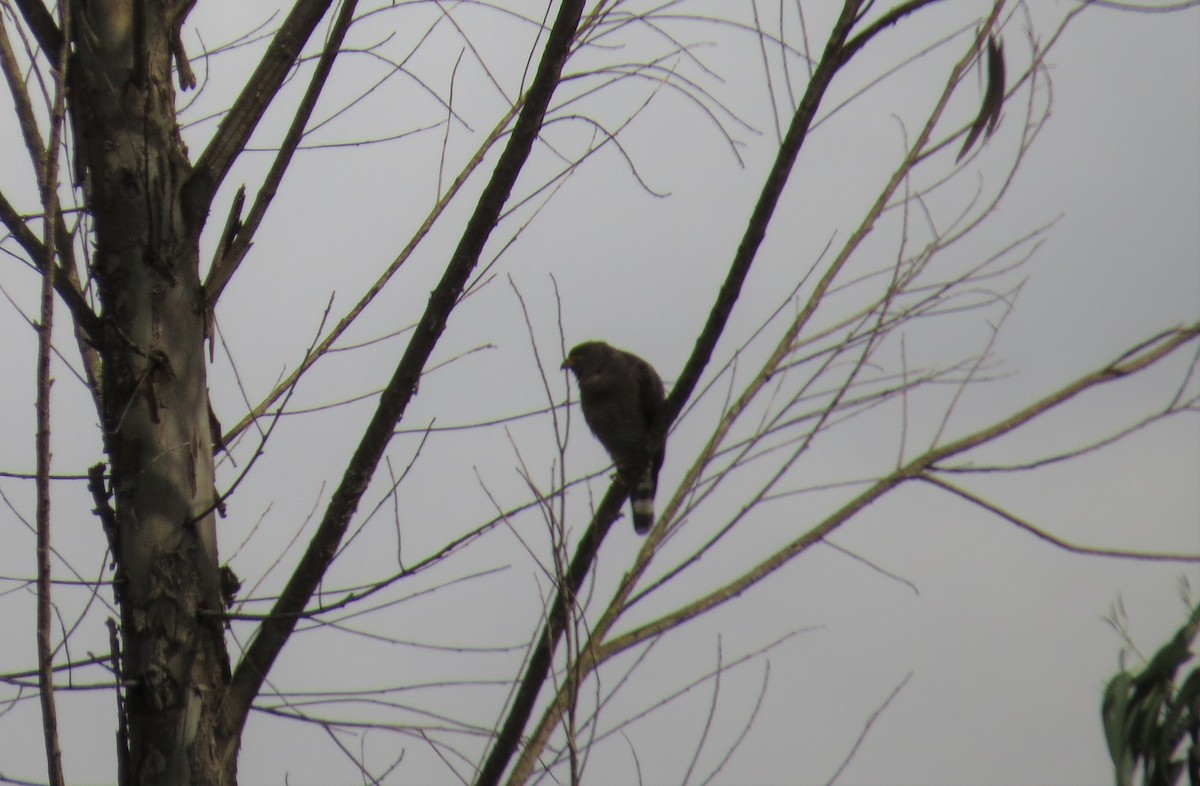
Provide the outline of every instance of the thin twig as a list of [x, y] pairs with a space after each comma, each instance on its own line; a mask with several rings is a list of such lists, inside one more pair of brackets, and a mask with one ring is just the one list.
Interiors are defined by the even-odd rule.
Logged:
[[233, 676], [227, 696], [227, 710], [235, 728], [243, 725], [265, 676], [294, 629], [298, 617], [322, 580], [365, 490], [414, 393], [422, 371], [440, 337], [519, 174], [530, 153], [562, 71], [584, 5], [583, 0], [565, 0], [540, 61], [538, 72], [506, 145], [437, 287], [430, 296], [429, 302], [361, 440], [313, 538], [277, 602], [270, 618], [263, 622]]
[[853, 759], [866, 737], [874, 723], [889, 706], [913, 676], [913, 672], [909, 672], [882, 703], [868, 718], [855, 742], [842, 763], [827, 782], [826, 786], [831, 786], [840, 776]]
[[[51, 592], [51, 396], [51, 367], [53, 330], [56, 227], [58, 222], [58, 155], [65, 109], [68, 54], [64, 35], [63, 51], [59, 52], [60, 67], [55, 72], [55, 99], [52, 111], [50, 133], [43, 162], [42, 201], [44, 212], [44, 245], [46, 249], [46, 263], [43, 269], [40, 322], [38, 333], [36, 427], [37, 478], [36, 482], [37, 566], [37, 646], [39, 662], [39, 685], [48, 778], [51, 786], [64, 786], [64, 778], [53, 683], [51, 629], [53, 602]], [[65, 2], [60, 9], [63, 30], [69, 30], [71, 4]]]
[[[857, 4], [850, 1], [829, 36], [825, 53], [806, 90], [774, 162], [724, 282], [690, 356], [667, 400], [666, 410], [657, 439], [662, 439], [696, 387], [728, 322], [805, 139], [825, 93], [843, 62], [839, 52], [852, 26]], [[521, 687], [488, 760], [476, 786], [494, 786], [515, 751], [545, 677], [565, 621], [566, 599], [560, 592], [521, 681]], [[599, 548], [629, 493], [618, 480], [611, 485], [578, 546], [568, 576], [568, 593], [576, 592], [589, 572]], [[534, 760], [554, 724], [543, 722], [531, 743], [525, 749], [509, 780], [522, 783], [532, 770]]]
[[960, 487], [939, 478], [930, 473], [924, 473], [920, 479], [970, 502], [1049, 543], [1068, 552], [1085, 555], [1151, 561], [1200, 563], [1200, 553], [1191, 553], [1151, 552], [1134, 550], [1110, 549], [1079, 545], [1058, 537], [993, 503]]
[[[243, 224], [231, 209], [227, 229], [204, 284], [207, 308], [214, 309], [222, 292], [244, 259], [299, 145], [304, 135], [306, 126], [323, 91], [346, 34], [352, 23], [357, 0], [343, 0], [341, 9], [325, 43], [304, 96], [294, 113], [290, 124], [271, 167]], [[240, 198], [235, 199], [236, 213], [240, 213]], [[239, 190], [239, 196], [244, 195], [244, 190]]]

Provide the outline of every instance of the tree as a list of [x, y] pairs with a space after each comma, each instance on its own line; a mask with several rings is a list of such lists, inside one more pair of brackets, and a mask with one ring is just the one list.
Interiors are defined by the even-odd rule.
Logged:
[[[121, 783], [234, 783], [245, 727], [253, 709], [316, 725], [371, 782], [405, 770], [348, 747], [344, 732], [355, 727], [412, 736], [465, 782], [524, 782], [546, 770], [574, 782], [600, 767], [593, 752], [667, 693], [628, 707], [621, 684], [671, 632], [717, 613], [898, 490], [921, 486], [942, 491], [1063, 548], [1110, 557], [1194, 563], [1195, 554], [1074, 545], [996, 498], [973, 477], [1081, 456], [1152, 425], [1195, 414], [1198, 324], [1164, 325], [1054, 388], [959, 425], [968, 391], [998, 374], [990, 351], [1045, 228], [962, 252], [967, 239], [983, 238], [1049, 112], [1046, 55], [1088, 3], [1049, 23], [1003, 1], [950, 12], [927, 0], [887, 5], [848, 1], [828, 17], [783, 2], [767, 17], [736, 17], [726, 4], [562, 1], [533, 16], [529, 4], [296, 2], [281, 17], [210, 51], [185, 33], [207, 9], [185, 1], [64, 3], [55, 16], [35, 0], [4, 3], [3, 62], [30, 177], [0, 202], [5, 251], [37, 276], [9, 265], [15, 288], [37, 278], [38, 395], [35, 487], [37, 683], [50, 783], [63, 783], [56, 696], [112, 662], [118, 719], [117, 768]], [[681, 282], [647, 264], [630, 285], [665, 292], [669, 313], [641, 320], [673, 334], [670, 365], [668, 477], [660, 489], [661, 523], [618, 565], [603, 558], [627, 491], [601, 467], [571, 471], [581, 431], [552, 372], [580, 327], [632, 319], [617, 302], [550, 290], [539, 275], [570, 269], [549, 258], [532, 284], [520, 259], [548, 243], [558, 257], [583, 254], [579, 237], [557, 232], [556, 210], [604, 163], [627, 163], [629, 184], [657, 197], [648, 159], [692, 151], [699, 128], [749, 160], [762, 181], [724, 206], [744, 216], [739, 237], [696, 230], [716, 252]], [[334, 686], [328, 696], [271, 687], [302, 631], [315, 643], [336, 632], [404, 640], [387, 621], [408, 599], [432, 593], [451, 602], [464, 585], [474, 592], [455, 618], [504, 613], [446, 648], [482, 647], [500, 685], [474, 686], [480, 666], [446, 670], [435, 682], [476, 690], [466, 707], [449, 687], [434, 708], [408, 705], [378, 681], [372, 702]], [[799, 211], [809, 228], [797, 250], [772, 246], [803, 188], [794, 182], [820, 133], [874, 101], [897, 114], [885, 177], [821, 182], [854, 218], [821, 225], [822, 210]], [[1133, 377], [1173, 392], [1071, 447], [993, 460], [980, 450]], [[298, 169], [320, 174], [317, 149], [362, 145], [390, 190], [341, 214], [338, 193], [287, 189]], [[715, 91], [716, 63], [737, 40], [760, 52], [771, 122], [757, 145], [742, 93]], [[255, 484], [314, 504], [312, 520], [276, 542], [248, 527], [247, 490]], [[74, 472], [53, 472], [50, 438], [78, 442], [80, 391], [94, 404], [100, 439]], [[76, 566], [100, 554], [62, 526], [91, 504], [107, 539], [112, 569], [93, 579]], [[271, 232], [309, 244], [321, 235], [373, 237], [365, 264], [284, 247]], [[535, 571], [542, 597], [490, 606], [504, 565]], [[498, 343], [494, 315], [463, 322], [475, 302], [522, 314], [528, 340]], [[819, 448], [864, 439], [873, 447], [853, 469], [824, 473]], [[945, 347], [930, 334], [965, 314], [966, 325], [988, 325], [981, 348]], [[336, 436], [349, 438], [329, 494], [307, 474]], [[221, 516], [255, 541], [240, 591]], [[934, 65], [917, 99], [881, 100], [893, 80]], [[678, 150], [640, 144], [646, 119], [675, 124]], [[495, 382], [521, 373], [540, 380], [545, 401], [533, 412], [528, 397]], [[116, 618], [109, 657], [89, 643], [106, 612]], [[819, 501], [772, 528], [780, 506], [798, 499]], [[253, 313], [256, 326], [227, 345], [224, 327]], [[732, 668], [719, 648], [716, 665], [702, 682], [718, 687]], [[355, 710], [353, 719], [312, 710], [325, 701]], [[272, 477], [270, 463], [280, 450], [297, 458]], [[612, 217], [595, 215], [590, 232], [612, 234]], [[77, 609], [64, 596], [77, 581], [88, 593]], [[493, 468], [517, 466], [518, 489]], [[292, 357], [274, 383], [262, 371]], [[30, 680], [13, 669], [8, 681], [22, 692]], [[51, 376], [78, 378], [67, 393]], [[475, 502], [460, 508], [473, 475]], [[308, 289], [325, 305], [317, 321]], [[395, 560], [372, 559], [386, 543]]]

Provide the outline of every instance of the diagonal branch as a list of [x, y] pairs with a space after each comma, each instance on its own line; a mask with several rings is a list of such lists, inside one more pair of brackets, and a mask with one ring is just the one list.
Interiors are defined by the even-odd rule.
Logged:
[[[94, 339], [99, 336], [99, 318], [88, 303], [69, 271], [65, 267], [58, 270], [60, 274], [53, 277], [54, 288], [70, 310], [76, 323], [87, 337]], [[31, 261], [44, 273], [48, 264], [47, 250], [11, 203], [0, 192], [0, 220], [29, 256]]]
[[1111, 363], [1081, 377], [1006, 418], [980, 430], [930, 450], [878, 480], [866, 490], [816, 526], [779, 550], [739, 577], [717, 590], [655, 621], [624, 634], [605, 643], [595, 657], [597, 663], [712, 609], [741, 594], [829, 534], [879, 498], [909, 480], [930, 480], [928, 473], [936, 470], [939, 462], [998, 439], [1087, 391], [1144, 370], [1200, 338], [1200, 322], [1164, 332], [1124, 353]]
[[53, 66], [57, 66], [63, 47], [63, 36], [52, 16], [41, 0], [14, 0], [15, 4], [20, 11], [26, 23], [32, 31], [44, 53]]
[[447, 190], [432, 208], [405, 246], [379, 275], [375, 281], [311, 352], [307, 353], [294, 370], [284, 378], [237, 423], [227, 431], [223, 441], [229, 444], [293, 387], [299, 378], [309, 370], [336, 342], [374, 300], [400, 268], [410, 259], [417, 248], [449, 206], [498, 140], [507, 133], [510, 122], [517, 116], [524, 100], [523, 96], [497, 123]]
[[1142, 561], [1194, 562], [1200, 562], [1200, 554], [1190, 554], [1101, 548], [1077, 544], [1058, 537], [1046, 531], [986, 499], [937, 477], [929, 473], [924, 473], [920, 479], [951, 493], [1005, 520], [1023, 530], [1059, 548], [1069, 552], [1084, 555], [1131, 559]]
[[[209, 308], [214, 308], [223, 290], [250, 248], [254, 234], [261, 223], [304, 135], [307, 124], [321, 95], [347, 32], [353, 21], [357, 0], [345, 0], [319, 58], [307, 90], [296, 111], [278, 152], [244, 223], [238, 226], [222, 249], [224, 253], [215, 258], [205, 282], [205, 291]], [[231, 216], [231, 222], [239, 217]]]
[[[862, 494], [817, 526], [780, 550], [738, 579], [672, 614], [604, 644], [606, 632], [625, 607], [620, 596], [593, 629], [593, 645], [581, 648], [581, 657], [586, 659], [585, 671], [631, 646], [644, 642], [737, 596], [817, 542], [871, 503], [906, 481], [918, 477], [939, 461], [1002, 435], [1094, 385], [1138, 371], [1200, 335], [1200, 324], [1159, 335], [1124, 354], [1115, 362], [987, 430], [928, 452], [917, 460], [880, 479]], [[546, 712], [514, 771], [510, 782], [521, 783], [531, 774], [537, 756], [562, 708], [563, 698], [560, 694]], [[620, 595], [636, 580], [654, 547], [656, 535], [652, 534], [637, 565], [625, 577]], [[802, 312], [782, 346], [786, 348], [808, 316]], [[952, 90], [967, 63], [964, 59], [954, 70], [948, 84]], [[997, 2], [985, 27], [989, 30], [1001, 8]], [[919, 151], [927, 140], [930, 128], [926, 128], [913, 151]], [[932, 114], [938, 117], [950, 90]], [[826, 289], [829, 283], [823, 280], [817, 289]], [[660, 541], [663, 533], [656, 533]]]
[[261, 685], [334, 556], [349, 523], [398, 423], [416, 390], [418, 379], [440, 336], [527, 159], [544, 120], [547, 107], [556, 88], [582, 13], [585, 0], [564, 0], [547, 42], [537, 73], [508, 142], [466, 228], [392, 378], [381, 395], [378, 407], [360, 442], [308, 548], [275, 605], [270, 618], [263, 622], [231, 681], [224, 712], [234, 728], [240, 728]]
[[213, 196], [247, 142], [296, 61], [304, 45], [333, 0], [298, 0], [274, 37], [258, 66], [247, 80], [242, 92], [219, 126], [215, 135], [198, 159], [193, 172], [184, 188], [183, 203], [187, 218], [194, 227], [202, 226], [210, 207]]
[[528, 661], [527, 666], [502, 727], [475, 782], [475, 786], [496, 786], [519, 745], [538, 695], [546, 679], [557, 644], [565, 630], [570, 606], [574, 601], [609, 529], [620, 513], [629, 492], [618, 479], [610, 486], [581, 541], [552, 603], [543, 629]]
[[794, 116], [751, 216], [728, 273], [704, 327], [689, 358], [667, 400], [666, 409], [668, 415], [662, 434], [682, 410], [707, 365], [728, 321], [774, 213], [820, 104], [833, 78], [846, 61], [845, 43], [855, 20], [860, 2], [848, 0], [830, 34], [824, 52]]
[[[802, 146], [826, 91], [843, 62], [842, 48], [855, 19], [859, 3], [846, 2], [841, 16], [831, 32], [822, 58], [809, 83], [770, 171], [722, 287], [689, 359], [667, 399], [666, 411], [658, 438], [662, 438], [693, 392], [729, 319]], [[566, 586], [560, 588], [499, 734], [476, 781], [476, 786], [495, 786], [520, 743], [520, 736], [527, 724], [538, 694], [546, 679], [557, 643], [562, 634], [570, 601], [580, 589], [609, 528], [619, 513], [628, 492], [618, 479], [610, 487], [578, 547], [566, 577]]]
[[[98, 320], [82, 295], [73, 262], [72, 239], [58, 210], [52, 218], [55, 227], [54, 254], [48, 255], [45, 247], [7, 198], [0, 192], [0, 220], [26, 252], [34, 265], [44, 272], [55, 255], [62, 260], [58, 275], [52, 276], [54, 287], [72, 312], [77, 328], [89, 337], [95, 337]], [[32, 104], [20, 76], [21, 71], [9, 40], [2, 15], [0, 15], [0, 66], [13, 99], [14, 111], [38, 181], [39, 190], [45, 191], [47, 147], [43, 144]], [[87, 349], [81, 345], [81, 352], [90, 369], [95, 367]], [[54, 50], [52, 59], [56, 61], [60, 51]]]
[[842, 55], [847, 59], [851, 58], [867, 43], [875, 36], [926, 6], [942, 2], [942, 0], [910, 0], [888, 11], [847, 41]]

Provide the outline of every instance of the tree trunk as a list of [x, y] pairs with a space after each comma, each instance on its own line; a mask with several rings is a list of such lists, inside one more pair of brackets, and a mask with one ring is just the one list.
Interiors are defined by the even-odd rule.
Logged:
[[206, 309], [198, 271], [198, 240], [204, 215], [185, 206], [181, 197], [191, 166], [177, 126], [172, 71], [172, 43], [191, 3], [184, 0], [74, 0], [72, 33], [76, 54], [71, 64], [71, 107], [84, 186], [97, 237], [93, 264], [102, 310], [101, 336], [95, 337], [102, 360], [102, 417], [115, 508], [110, 532], [117, 569], [115, 584], [121, 614], [128, 745], [121, 776], [136, 784], [234, 784], [237, 744], [220, 721], [220, 706], [229, 678], [229, 660], [224, 644], [213, 506], [216, 502], [204, 356]]

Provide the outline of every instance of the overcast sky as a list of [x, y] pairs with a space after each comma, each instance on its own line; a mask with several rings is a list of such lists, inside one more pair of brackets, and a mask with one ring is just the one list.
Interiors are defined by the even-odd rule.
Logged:
[[[659, 640], [601, 717], [601, 732], [715, 668], [789, 638], [723, 675], [714, 723], [692, 782], [714, 769], [752, 714], [765, 678], [768, 685], [751, 732], [712, 782], [726, 784], [827, 783], [867, 723], [895, 689], [839, 784], [1098, 784], [1112, 779], [1099, 721], [1100, 696], [1125, 644], [1102, 618], [1123, 602], [1133, 638], [1147, 655], [1184, 621], [1180, 579], [1200, 598], [1197, 566], [1071, 555], [931, 487], [905, 489], [863, 511], [830, 538], [716, 613]], [[567, 344], [600, 337], [648, 358], [671, 386], [691, 348], [774, 153], [776, 136], [757, 39], [745, 33], [678, 20], [671, 27], [713, 73], [682, 59], [678, 68], [731, 111], [716, 123], [694, 102], [667, 89], [621, 135], [630, 162], [610, 146], [582, 165], [498, 260], [493, 279], [455, 312], [433, 364], [482, 348], [426, 376], [401, 428], [481, 422], [547, 406], [514, 284], [524, 297], [555, 400], [563, 399], [556, 290]], [[1020, 287], [993, 348], [992, 381], [967, 391], [946, 428], [956, 437], [1022, 407], [1163, 329], [1200, 317], [1200, 9], [1184, 13], [1133, 15], [1095, 8], [1075, 21], [1049, 56], [1052, 114], [990, 223], [952, 252], [951, 263], [970, 265], [1039, 227], [1052, 224], [1030, 259], [996, 286]], [[454, 103], [462, 122], [437, 126], [461, 46], [444, 23], [405, 66], [428, 83], [396, 75], [367, 100], [312, 135], [313, 143], [347, 142], [434, 126], [395, 142], [305, 152], [216, 314], [224, 340], [209, 380], [216, 411], [228, 428], [255, 401], [304, 355], [332, 292], [338, 318], [402, 248], [435, 199], [506, 107], [469, 50], [456, 73]], [[515, 517], [453, 563], [394, 592], [395, 599], [475, 572], [496, 571], [295, 639], [266, 689], [319, 692], [512, 677], [541, 612], [547, 582], [524, 548], [545, 549], [542, 521], [533, 513]], [[717, 359], [723, 364], [830, 244], [842, 243], [888, 175], [968, 40], [966, 33], [878, 85], [816, 128], [801, 157]], [[1156, 425], [1095, 455], [1017, 475], [961, 482], [1068, 541], [1095, 547], [1200, 552], [1200, 423], [1194, 414]], [[440, 433], [428, 440], [394, 504], [367, 520], [387, 488], [380, 478], [351, 529], [365, 523], [327, 582], [337, 588], [411, 562], [529, 495], [519, 465], [548, 487], [556, 453], [548, 414], [498, 428]], [[219, 528], [222, 554], [257, 595], [276, 592], [299, 549], [272, 566], [314, 509], [318, 516], [372, 408], [371, 400], [284, 420]], [[974, 455], [975, 462], [1033, 460], [1116, 432], [1161, 407], [1186, 379], [1189, 356], [1097, 394]], [[709, 682], [597, 744], [585, 782], [670, 784], [683, 780], [714, 696]], [[358, 783], [362, 778], [320, 727], [252, 715], [239, 765], [243, 783]], [[846, 496], [812, 491], [765, 505], [745, 525], [744, 551], [721, 551], [629, 616], [625, 630], [760, 560], [756, 547], [800, 534]], [[901, 421], [894, 408], [819, 438], [787, 490], [861, 478], [894, 460]], [[342, 345], [385, 336], [414, 322], [460, 229], [470, 198], [452, 209]], [[0, 470], [31, 469], [33, 334], [6, 303]], [[111, 777], [112, 697], [108, 692], [62, 693], [65, 760], [71, 783], [101, 784]], [[921, 47], [971, 27], [984, 5], [958, 2], [924, 20], [900, 25], [834, 84], [830, 108]], [[392, 695], [410, 711], [359, 705], [310, 708], [335, 718], [437, 723], [426, 711], [490, 727], [500, 710], [504, 688], [478, 686]], [[330, 357], [296, 390], [294, 408], [320, 407], [380, 388], [403, 349], [403, 337]], [[516, 95], [534, 28], [497, 12], [448, 3], [508, 96]], [[1003, 311], [991, 308], [912, 328], [904, 340], [909, 360], [944, 363], [982, 350]], [[458, 783], [441, 758], [415, 737], [375, 732], [338, 738], [378, 769], [405, 753], [389, 783]], [[87, 394], [59, 368], [55, 471], [77, 474], [102, 457]], [[994, 189], [1019, 139], [1028, 89], [1006, 107], [1000, 129], [944, 203], [930, 202], [940, 221], [978, 189]], [[55, 503], [58, 544], [86, 577], [99, 573], [103, 541], [81, 484], [63, 486]], [[193, 156], [215, 128], [207, 114], [225, 105], [262, 49], [249, 46], [201, 65], [212, 84], [185, 113]], [[0, 775], [42, 779], [36, 702], [22, 701], [0, 717]], [[32, 520], [32, 489], [18, 480], [0, 479], [13, 509], [0, 507], [0, 576], [31, 576], [34, 540], [12, 510]], [[184, 38], [191, 52], [214, 47], [267, 17], [264, 4], [199, 3]], [[33, 665], [32, 595], [0, 582], [4, 674]], [[358, 47], [381, 42], [395, 58], [411, 48], [437, 12], [422, 3], [363, 22], [350, 39]], [[718, 390], [676, 429], [659, 488], [663, 504], [711, 431]], [[699, 512], [664, 552], [663, 569], [703, 533], [713, 532], [761, 481], [750, 472]], [[591, 125], [564, 121], [553, 125], [517, 195], [525, 195], [592, 136]], [[327, 118], [387, 72], [375, 57], [344, 55], [317, 116]], [[622, 519], [605, 542], [593, 596], [599, 605], [642, 544]], [[570, 108], [615, 127], [652, 89], [635, 80]], [[204, 239], [207, 259], [236, 186], [253, 191], [270, 156], [247, 153], [227, 182]], [[567, 455], [572, 476], [602, 471], [607, 461], [575, 416]], [[662, 39], [634, 28], [624, 49], [582, 53], [574, 68], [662, 51]], [[13, 259], [1, 258], [0, 283], [25, 310], [35, 309], [37, 281]], [[95, 605], [73, 641], [73, 657], [107, 650], [104, 611]], [[886, 224], [850, 268], [856, 275], [887, 265], [897, 254]], [[942, 395], [911, 410], [912, 449], [935, 432], [948, 398]], [[1003, 30], [1011, 75], [1029, 61], [1026, 18], [1020, 11]], [[397, 476], [411, 461], [422, 435], [401, 434], [388, 456]], [[4, 165], [0, 190], [31, 200], [26, 167]], [[1033, 33], [1043, 41], [1070, 2], [1039, 5]], [[489, 244], [488, 261], [541, 201], [521, 206]], [[567, 500], [572, 532], [583, 532], [590, 496], [576, 489]], [[635, 660], [624, 656], [601, 673], [600, 690], [611, 689]], [[272, 114], [254, 144], [273, 145], [286, 112]], [[967, 122], [979, 93], [969, 84], [953, 118]], [[696, 3], [681, 10], [745, 12], [747, 3]], [[5, 110], [0, 143], [13, 150], [20, 136]], [[787, 86], [774, 63], [775, 103], [788, 113]], [[542, 4], [515, 0], [506, 6], [540, 19]], [[793, 59], [792, 90], [803, 90], [804, 72]], [[949, 172], [953, 151], [928, 176]], [[240, 470], [222, 465], [225, 484]]]

